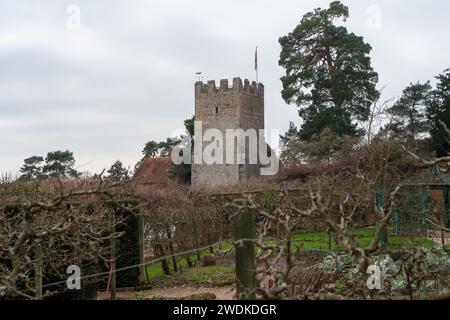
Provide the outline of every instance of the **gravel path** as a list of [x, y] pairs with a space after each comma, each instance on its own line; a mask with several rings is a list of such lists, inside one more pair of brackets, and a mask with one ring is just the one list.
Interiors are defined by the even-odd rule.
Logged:
[[[217, 300], [234, 300], [235, 290], [234, 286], [220, 287], [199, 287], [187, 285], [179, 287], [171, 288], [158, 288], [136, 292], [117, 292], [117, 299], [159, 299], [180, 299], [188, 297], [194, 295], [205, 294], [210, 293], [215, 295]], [[100, 292], [98, 296], [98, 300], [109, 299], [109, 294], [106, 296], [104, 292]]]

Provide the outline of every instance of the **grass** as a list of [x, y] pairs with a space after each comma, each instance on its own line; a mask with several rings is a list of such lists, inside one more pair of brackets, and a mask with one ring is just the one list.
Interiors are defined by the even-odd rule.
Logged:
[[[201, 267], [197, 266], [189, 268], [185, 257], [177, 257], [177, 265], [183, 269], [183, 275], [176, 274], [185, 280], [194, 282], [211, 283], [220, 286], [234, 281], [234, 267], [221, 265], [209, 267]], [[327, 232], [310, 232], [294, 235], [292, 239], [292, 245], [293, 249], [298, 248], [305, 250], [329, 250], [329, 237]], [[397, 236], [392, 234], [392, 232], [388, 231], [388, 244], [395, 246], [407, 246], [416, 245], [427, 247], [433, 246], [435, 242], [423, 237]], [[360, 228], [355, 231], [356, 237], [361, 247], [367, 246], [373, 238], [375, 228]], [[150, 281], [156, 279], [165, 277], [160, 263], [155, 263], [147, 266], [147, 273]], [[331, 250], [341, 250], [342, 246], [336, 244], [332, 236], [331, 246]], [[226, 251], [232, 248], [231, 242], [222, 242], [222, 250]], [[168, 259], [171, 272], [174, 276], [172, 260]], [[201, 257], [209, 253], [209, 249], [201, 250]], [[196, 254], [190, 256], [192, 261], [197, 261]], [[272, 239], [266, 241], [269, 243], [275, 241]]]
[[214, 286], [224, 286], [232, 284], [235, 282], [235, 271], [234, 266], [228, 265], [221, 265], [205, 267], [197, 266], [187, 269], [183, 269], [183, 273], [173, 273], [170, 275], [164, 275], [160, 264], [153, 264], [148, 272], [152, 271], [153, 272], [149, 278], [149, 283], [158, 283], [163, 286], [178, 286], [187, 283], [199, 285]]
[[182, 276], [187, 280], [198, 283], [206, 283], [213, 284], [217, 286], [223, 286], [233, 284], [235, 281], [235, 271], [233, 266], [211, 266], [207, 267], [198, 267], [185, 270]]
[[[292, 240], [294, 248], [296, 246], [306, 250], [329, 250], [329, 237], [327, 232], [315, 232], [313, 233], [306, 233], [294, 235]], [[423, 237], [401, 236], [394, 235], [388, 231], [388, 244], [396, 246], [410, 246], [416, 244], [420, 246], [429, 247], [433, 246], [435, 242]], [[372, 241], [375, 229], [373, 228], [360, 228], [355, 231], [356, 239], [361, 247], [365, 247]], [[332, 235], [331, 246], [331, 250], [340, 250], [343, 248], [335, 242]]]
[[[165, 276], [160, 262], [147, 265], [147, 269], [148, 279], [151, 280]], [[185, 271], [193, 269], [189, 267], [186, 257], [182, 256], [176, 258], [178, 267], [182, 269], [184, 273]], [[232, 242], [222, 242], [222, 251], [229, 251], [232, 247]], [[189, 256], [192, 262], [198, 264], [197, 255], [195, 254], [190, 254]], [[200, 251], [200, 257], [210, 253], [210, 249], [205, 249]], [[168, 261], [170, 271], [173, 272], [175, 271], [173, 266], [172, 259], [169, 258]], [[214, 248], [214, 249], [216, 253], [216, 248]]]

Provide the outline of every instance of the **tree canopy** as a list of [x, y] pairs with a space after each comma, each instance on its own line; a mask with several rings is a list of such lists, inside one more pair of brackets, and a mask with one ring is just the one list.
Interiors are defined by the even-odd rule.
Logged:
[[121, 181], [128, 180], [129, 178], [129, 171], [128, 169], [124, 167], [123, 163], [119, 160], [116, 160], [112, 165], [107, 171], [108, 175], [108, 179], [112, 180], [113, 181]]
[[412, 84], [412, 83], [403, 90], [402, 95], [399, 99], [388, 111], [393, 117], [393, 121], [390, 125], [393, 132], [405, 140], [414, 141], [422, 134], [428, 131], [428, 123], [425, 115], [427, 106], [432, 88], [429, 81], [422, 84], [419, 82]]
[[[166, 140], [159, 142], [152, 140], [146, 143], [142, 152], [144, 157], [144, 158], [165, 157], [170, 156], [170, 153], [174, 147], [182, 143], [184, 137], [182, 136], [176, 138], [172, 138], [168, 137]], [[191, 164], [186, 163], [176, 164], [172, 164], [171, 168], [169, 171], [169, 176], [173, 178], [179, 178], [182, 182], [186, 183], [190, 183], [191, 179]], [[186, 132], [186, 136], [190, 137], [191, 149], [191, 153], [193, 149], [194, 139], [194, 126], [195, 116], [192, 116], [191, 118], [184, 120], [184, 124]], [[139, 163], [135, 166], [139, 166], [140, 161]]]
[[447, 69], [435, 78], [439, 81], [436, 85], [436, 89], [431, 92], [428, 105], [426, 111], [426, 115], [429, 122], [430, 123], [431, 147], [438, 157], [447, 156], [450, 152], [450, 144], [445, 128], [441, 125], [440, 121], [450, 128], [450, 68]]
[[48, 152], [44, 163], [44, 158], [41, 156], [32, 156], [24, 160], [24, 163], [20, 169], [21, 177], [19, 178], [26, 180], [31, 180], [42, 179], [50, 177], [64, 178], [73, 177], [77, 177], [81, 174], [74, 168], [75, 164], [75, 159], [73, 154], [74, 153], [68, 150], [64, 151], [58, 150], [59, 151]]
[[49, 152], [48, 153], [45, 159], [45, 164], [43, 168], [43, 173], [48, 176], [51, 177], [67, 178], [68, 177], [76, 177], [80, 175], [74, 168], [75, 163], [75, 159], [73, 154], [74, 153], [68, 150], [64, 151], [57, 150], [59, 151]]
[[33, 180], [42, 178], [43, 174], [42, 169], [42, 165], [45, 159], [41, 156], [32, 156], [30, 157], [25, 159], [24, 162], [23, 166], [20, 168], [21, 178], [27, 180]]
[[326, 126], [339, 135], [356, 135], [360, 134], [352, 120], [366, 120], [372, 103], [380, 96], [376, 88], [378, 76], [371, 66], [371, 61], [369, 54], [372, 48], [369, 44], [364, 42], [363, 38], [347, 31], [345, 27], [336, 25], [336, 20], [341, 19], [345, 21], [349, 14], [348, 8], [338, 1], [334, 1], [325, 9], [317, 9], [304, 15], [299, 25], [287, 35], [280, 38], [281, 51], [279, 63], [285, 70], [285, 75], [281, 79], [283, 87], [282, 96], [287, 103], [295, 103], [299, 109], [299, 114], [305, 122], [298, 132], [302, 139], [309, 140], [315, 134], [320, 134]]

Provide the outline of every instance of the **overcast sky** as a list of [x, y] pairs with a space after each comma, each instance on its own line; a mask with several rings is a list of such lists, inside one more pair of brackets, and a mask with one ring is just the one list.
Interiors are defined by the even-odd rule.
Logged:
[[[265, 84], [266, 128], [285, 131], [290, 120], [299, 122], [296, 108], [285, 104], [280, 96], [282, 69], [278, 66], [279, 48], [278, 38], [290, 32], [299, 22], [303, 14], [317, 7], [326, 7], [330, 1], [298, 0], [220, 0], [165, 1], [79, 0], [0, 0], [0, 172], [17, 173], [25, 157], [33, 155], [45, 155], [48, 151], [69, 149], [73, 151], [80, 169], [97, 172], [119, 159], [132, 167], [140, 158], [145, 141], [163, 139], [182, 126], [182, 121], [194, 114], [194, 93], [195, 71], [203, 71], [204, 80], [239, 77], [255, 80], [253, 63], [255, 46], [259, 48], [259, 80]], [[342, 2], [350, 8], [350, 18], [345, 25], [349, 30], [363, 36], [372, 46], [372, 63], [380, 77], [379, 88], [385, 86], [384, 98], [396, 97], [409, 82], [430, 80], [450, 65], [450, 17], [450, 2], [446, 0], [427, 1], [419, 0], [374, 1], [348, 0]]]

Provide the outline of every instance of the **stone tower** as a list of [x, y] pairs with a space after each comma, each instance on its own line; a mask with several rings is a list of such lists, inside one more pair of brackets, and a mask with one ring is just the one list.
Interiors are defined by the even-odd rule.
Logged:
[[[223, 145], [223, 159], [227, 158], [226, 149], [226, 135], [227, 129], [256, 129], [259, 139], [259, 130], [264, 128], [264, 84], [254, 82], [250, 83], [246, 78], [243, 84], [241, 78], [234, 78], [232, 86], [228, 85], [228, 80], [220, 80], [220, 86], [216, 87], [215, 81], [208, 81], [206, 85], [202, 81], [195, 83], [195, 120], [202, 122], [202, 133], [209, 129], [216, 129], [222, 133], [224, 138]], [[244, 149], [246, 161], [240, 164], [236, 161], [231, 164], [225, 160], [223, 164], [208, 164], [203, 161], [201, 164], [194, 162], [192, 166], [192, 188], [215, 187], [234, 184], [247, 180], [251, 177], [260, 175], [260, 164], [248, 162], [249, 146], [245, 145]], [[201, 150], [204, 151], [206, 146], [214, 140], [207, 142], [203, 141]], [[193, 156], [199, 152], [200, 148], [197, 144]], [[237, 158], [237, 147], [232, 152], [235, 159]]]

